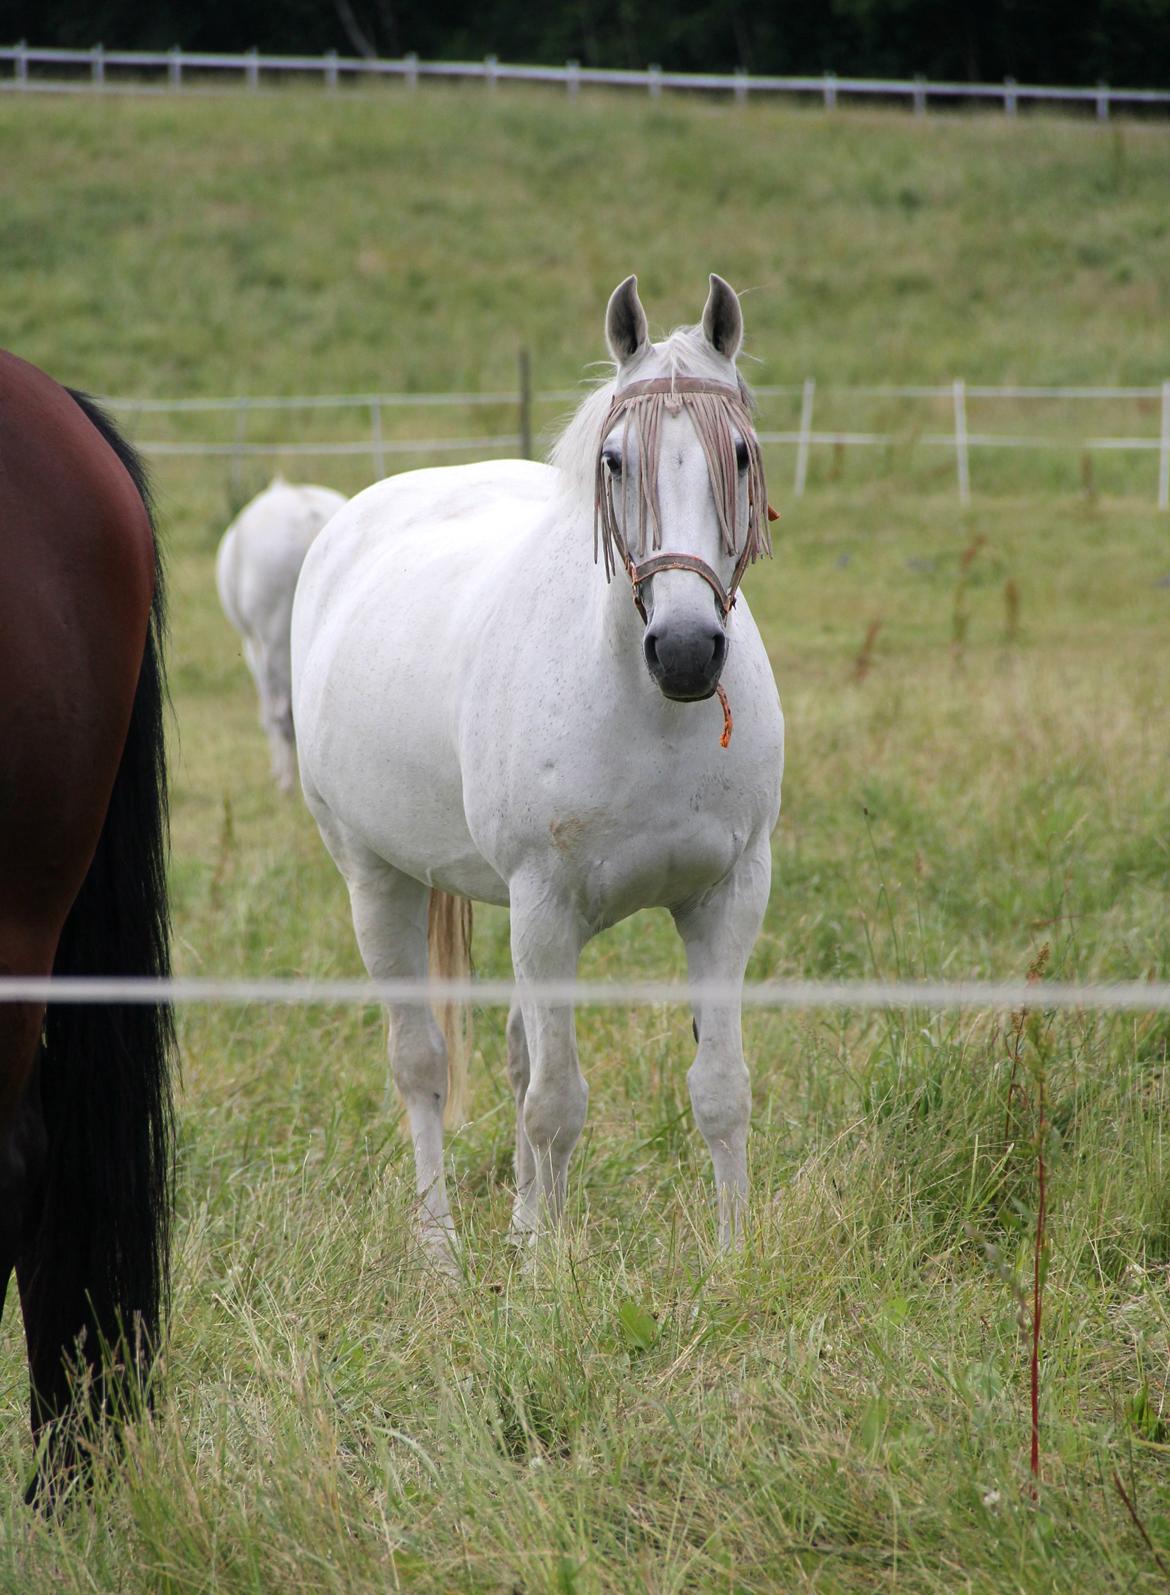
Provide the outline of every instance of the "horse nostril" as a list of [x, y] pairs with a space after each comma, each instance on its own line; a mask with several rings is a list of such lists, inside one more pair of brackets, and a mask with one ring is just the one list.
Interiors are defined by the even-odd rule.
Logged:
[[721, 629], [660, 628], [652, 622], [643, 635], [644, 656], [652, 676], [667, 696], [685, 699], [709, 696], [723, 669], [728, 651], [728, 640]]

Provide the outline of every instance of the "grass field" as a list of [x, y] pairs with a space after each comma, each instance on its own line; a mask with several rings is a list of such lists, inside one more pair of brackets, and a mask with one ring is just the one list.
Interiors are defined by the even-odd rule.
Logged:
[[[19, 1326], [11, 1309], [0, 1340], [0, 1588], [15, 1591], [408, 1591], [1155, 1590], [1170, 1565], [1170, 1023], [1148, 1019], [1048, 1018], [1014, 1042], [1005, 1017], [751, 1014], [745, 1028], [754, 1071], [753, 1225], [741, 1256], [715, 1256], [706, 1155], [686, 1110], [689, 1026], [678, 1012], [583, 1012], [582, 1057], [593, 1090], [564, 1242], [523, 1275], [504, 1246], [512, 1128], [499, 1013], [478, 1015], [471, 1121], [449, 1153], [472, 1272], [462, 1287], [438, 1286], [420, 1267], [411, 1240], [409, 1156], [388, 1091], [375, 1012], [191, 1011], [182, 1020], [181, 1183], [174, 1315], [161, 1411], [75, 1508], [46, 1523], [16, 1504], [29, 1464]], [[630, 268], [658, 325], [696, 317], [711, 268], [740, 286], [761, 380], [1155, 382], [1170, 368], [1170, 137], [1158, 126], [882, 115], [438, 90], [413, 96], [0, 102], [0, 303], [8, 346], [91, 391], [162, 394], [508, 387], [523, 342], [544, 386], [569, 385], [599, 353], [605, 296]], [[789, 761], [773, 898], [753, 975], [1021, 977], [1042, 953], [1055, 978], [1165, 977], [1170, 966], [1170, 520], [1155, 513], [1151, 463], [1103, 467], [1087, 492], [1074, 457], [986, 471], [969, 512], [956, 508], [950, 464], [821, 463], [804, 501], [788, 503], [789, 453], [769, 457], [781, 520], [775, 560], [748, 577], [789, 717]], [[172, 590], [176, 961], [188, 973], [358, 973], [344, 893], [305, 812], [273, 793], [246, 673], [215, 601], [210, 560], [229, 507], [222, 468], [181, 462], [157, 475]], [[1040, 1146], [1050, 1186], [1038, 1494], [1030, 1489], [1027, 1344]], [[629, 921], [588, 949], [588, 975], [682, 974], [666, 915]], [[477, 918], [478, 969], [508, 973], [506, 916]], [[353, 462], [314, 473], [348, 490], [363, 480]]]

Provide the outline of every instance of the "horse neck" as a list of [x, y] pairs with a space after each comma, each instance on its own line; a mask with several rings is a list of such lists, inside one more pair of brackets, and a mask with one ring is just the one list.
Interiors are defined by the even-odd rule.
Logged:
[[629, 578], [620, 564], [607, 582], [604, 557], [599, 545], [594, 559], [593, 509], [565, 499], [554, 506], [554, 524], [542, 534], [541, 549], [534, 562], [542, 580], [555, 583], [572, 615], [580, 618], [586, 645], [599, 668], [612, 672], [615, 660], [633, 661], [631, 668], [640, 669], [642, 624], [635, 609]]

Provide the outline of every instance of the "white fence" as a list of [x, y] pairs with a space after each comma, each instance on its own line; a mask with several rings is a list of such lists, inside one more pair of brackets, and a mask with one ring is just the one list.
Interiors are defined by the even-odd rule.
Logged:
[[[946, 402], [952, 419], [949, 430], [928, 432], [818, 430], [814, 425], [818, 390], [815, 378], [796, 385], [762, 385], [753, 389], [758, 401], [800, 398], [799, 422], [796, 430], [758, 430], [761, 443], [794, 446], [793, 495], [799, 498], [805, 492], [812, 449], [830, 447], [839, 450], [877, 446], [940, 449], [953, 453], [957, 493], [962, 506], [971, 502], [970, 457], [973, 451], [1016, 450], [1153, 454], [1157, 456], [1157, 508], [1170, 511], [1170, 380], [1148, 387], [988, 386], [957, 380], [945, 385], [821, 387], [821, 397]], [[488, 453], [505, 450], [533, 453], [530, 418], [533, 403], [566, 405], [580, 399], [580, 389], [532, 394], [526, 384], [527, 363], [522, 361], [520, 391], [476, 393], [366, 393], [347, 395], [173, 399], [111, 398], [104, 402], [125, 415], [223, 414], [233, 417], [234, 437], [221, 441], [145, 439], [138, 446], [152, 456], [223, 457], [238, 463], [250, 458], [357, 456], [371, 459], [377, 476], [384, 476], [390, 457]], [[1052, 401], [1112, 403], [1135, 402], [1158, 407], [1158, 432], [1145, 435], [1064, 435], [971, 430], [967, 421], [970, 401], [1033, 403]], [[445, 407], [472, 408], [516, 406], [520, 426], [516, 432], [455, 436], [384, 437], [383, 418], [386, 409], [416, 409], [430, 413]], [[361, 439], [250, 441], [246, 435], [250, 417], [263, 412], [302, 412], [327, 409], [365, 411], [367, 434]]]
[[169, 51], [106, 50], [100, 43], [87, 50], [35, 47], [20, 42], [0, 49], [0, 62], [13, 68], [2, 87], [19, 90], [146, 88], [159, 92], [179, 90], [197, 80], [224, 73], [252, 91], [261, 88], [262, 79], [319, 79], [324, 87], [336, 90], [344, 80], [398, 80], [412, 88], [422, 79], [482, 80], [489, 88], [504, 81], [562, 86], [571, 98], [583, 87], [639, 90], [656, 99], [666, 90], [721, 93], [745, 103], [752, 94], [818, 99], [830, 111], [845, 97], [907, 102], [916, 114], [925, 115], [931, 102], [993, 104], [1012, 117], [1025, 105], [1079, 105], [1092, 109], [1098, 120], [1107, 120], [1114, 108], [1164, 110], [1170, 106], [1170, 90], [1020, 84], [1010, 77], [1000, 83], [840, 77], [831, 72], [809, 76], [669, 72], [654, 64], [641, 71], [599, 69], [569, 61], [562, 67], [507, 64], [490, 55], [481, 61], [422, 61], [411, 53], [399, 59], [340, 56], [262, 55], [256, 50], [227, 54], [183, 51], [178, 45]]
[[322, 1006], [428, 1005], [445, 1001], [485, 1007], [507, 1007], [519, 996], [550, 1005], [585, 1007], [683, 1006], [741, 1002], [748, 1009], [892, 1011], [1035, 1011], [1089, 1013], [1170, 1013], [1170, 983], [1139, 980], [1102, 984], [1051, 982], [929, 981], [768, 981], [742, 984], [722, 982], [596, 981], [517, 982], [510, 980], [352, 980], [297, 978], [216, 979], [212, 978], [26, 977], [0, 977], [0, 1003], [135, 1004]]

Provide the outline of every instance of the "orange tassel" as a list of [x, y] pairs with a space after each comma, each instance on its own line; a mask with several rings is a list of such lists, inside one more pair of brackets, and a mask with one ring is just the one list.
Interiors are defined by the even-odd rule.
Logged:
[[773, 522], [780, 519], [780, 512], [769, 503], [767, 506], [767, 516], [769, 521]]
[[734, 724], [727, 696], [721, 683], [716, 688], [717, 695], [723, 711], [724, 719], [723, 731], [720, 740], [720, 745], [724, 750], [729, 746]]

